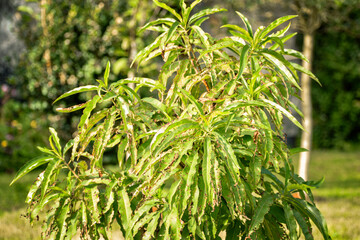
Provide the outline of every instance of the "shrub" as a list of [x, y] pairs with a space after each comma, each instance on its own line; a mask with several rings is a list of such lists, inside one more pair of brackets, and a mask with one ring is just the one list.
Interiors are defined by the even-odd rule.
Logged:
[[[204, 32], [200, 26], [209, 15], [226, 9], [207, 9], [191, 15], [191, 11], [198, 1], [188, 6], [181, 0], [181, 14], [163, 3], [154, 0], [155, 4], [169, 11], [175, 18], [162, 18], [146, 24], [142, 30], [148, 29], [161, 32], [154, 42], [139, 52], [135, 60], [140, 63], [161, 56], [165, 62], [156, 80], [145, 78], [128, 78], [109, 84], [108, 79], [110, 66], [108, 62], [103, 80], [98, 80], [99, 84], [80, 87], [61, 95], [56, 101], [81, 92], [94, 92], [93, 98], [82, 104], [58, 110], [69, 112], [84, 109], [74, 138], [62, 146], [55, 130], [50, 128], [50, 149], [38, 148], [46, 155], [30, 162], [19, 171], [12, 183], [36, 167], [47, 163], [46, 168], [39, 176], [30, 190], [26, 201], [29, 205], [28, 216], [32, 222], [42, 210], [47, 210], [43, 236], [47, 239], [70, 239], [78, 232], [82, 238], [98, 239], [102, 236], [109, 240], [111, 227], [115, 221], [119, 224], [125, 239], [219, 239], [219, 233], [225, 231], [227, 239], [297, 239], [301, 232], [308, 239], [313, 239], [310, 220], [318, 227], [325, 239], [330, 239], [324, 219], [315, 205], [311, 190], [317, 183], [304, 181], [294, 173], [289, 150], [285, 143], [282, 128], [283, 115], [302, 128], [289, 111], [289, 107], [295, 107], [288, 99], [299, 90], [297, 71], [306, 71], [296, 64], [286, 61], [284, 54], [302, 58], [302, 53], [284, 48], [284, 44], [292, 35], [285, 35], [291, 24], [276, 32], [272, 30], [295, 16], [285, 16], [253, 32], [248, 20], [240, 13], [237, 13], [245, 25], [245, 29], [235, 25], [224, 25], [230, 29], [231, 36], [217, 39]], [[104, 152], [112, 148], [117, 148], [118, 167], [112, 171], [103, 168]], [[155, 93], [156, 97], [140, 98], [137, 92], [144, 87]], [[135, 89], [128, 88], [129, 83], [135, 83]], [[295, 192], [300, 198], [293, 198]]]

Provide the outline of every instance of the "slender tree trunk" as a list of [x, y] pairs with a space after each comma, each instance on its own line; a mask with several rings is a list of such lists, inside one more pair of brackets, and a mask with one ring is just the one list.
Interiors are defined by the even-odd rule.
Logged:
[[43, 32], [45, 39], [46, 42], [45, 43], [46, 48], [43, 56], [46, 62], [46, 69], [49, 76], [52, 75], [51, 56], [50, 48], [48, 39], [49, 35], [48, 33], [47, 18], [46, 10], [48, 2], [46, 1], [48, 0], [41, 0], [40, 4], [41, 10], [41, 24], [43, 31]]
[[[305, 130], [302, 134], [301, 141], [301, 147], [306, 149], [309, 151], [300, 153], [299, 166], [299, 174], [303, 179], [308, 180], [308, 168], [310, 160], [311, 149], [312, 141], [312, 112], [311, 89], [311, 81], [310, 77], [306, 74], [301, 74], [301, 84], [302, 90], [301, 94], [302, 102], [302, 110], [304, 114], [303, 125]], [[304, 33], [303, 53], [305, 57], [310, 61], [307, 62], [303, 60], [302, 65], [307, 70], [311, 71], [312, 65], [312, 59], [314, 40], [314, 32], [310, 33]]]

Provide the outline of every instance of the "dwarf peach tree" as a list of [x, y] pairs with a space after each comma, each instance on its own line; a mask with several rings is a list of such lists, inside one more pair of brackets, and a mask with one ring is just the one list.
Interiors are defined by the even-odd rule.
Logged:
[[[93, 91], [93, 97], [87, 102], [67, 108], [58, 108], [59, 112], [83, 111], [75, 137], [63, 146], [54, 129], [50, 129], [51, 134], [49, 141], [51, 148], [38, 147], [45, 155], [30, 162], [20, 169], [13, 182], [37, 167], [46, 164], [46, 168], [39, 176], [30, 190], [26, 201], [29, 205], [28, 216], [31, 222], [37, 218], [40, 211], [45, 211], [43, 239], [70, 239], [77, 233], [84, 239], [110, 238], [112, 224], [118, 223], [125, 239], [219, 239], [219, 232], [226, 232], [226, 239], [298, 239], [302, 233], [306, 239], [313, 239], [311, 220], [326, 239], [330, 239], [325, 221], [314, 203], [311, 189], [318, 183], [306, 182], [295, 174], [282, 129], [283, 116], [289, 119], [299, 127], [303, 126], [291, 115], [290, 107], [301, 113], [288, 98], [299, 91], [297, 71], [305, 72], [316, 80], [315, 76], [298, 65], [286, 60], [285, 55], [304, 59], [302, 54], [294, 50], [285, 48], [284, 44], [293, 34], [285, 35], [291, 24], [276, 32], [277, 27], [296, 16], [286, 16], [278, 19], [266, 27], [261, 27], [254, 32], [248, 21], [241, 13], [237, 13], [245, 25], [245, 29], [235, 25], [225, 25], [231, 35], [220, 39], [215, 39], [200, 27], [209, 15], [226, 9], [207, 9], [191, 15], [192, 8], [201, 0], [194, 1], [189, 7], [180, 0], [181, 13], [158, 1], [154, 0], [155, 4], [169, 11], [174, 18], [161, 18], [146, 24], [142, 30], [158, 31], [160, 35], [148, 46], [139, 52], [135, 60], [140, 64], [161, 55], [164, 62], [157, 80], [139, 77], [108, 83], [110, 67], [108, 63], [103, 80], [97, 80], [99, 84], [78, 87], [60, 96], [56, 101], [77, 93]], [[118, 167], [113, 172], [103, 167], [104, 152], [113, 148], [117, 148]], [[143, 88], [152, 91], [155, 97], [140, 98], [138, 91]], [[301, 198], [293, 198], [292, 193], [298, 193]], [[135, 89], [128, 87], [129, 82], [135, 84]]]

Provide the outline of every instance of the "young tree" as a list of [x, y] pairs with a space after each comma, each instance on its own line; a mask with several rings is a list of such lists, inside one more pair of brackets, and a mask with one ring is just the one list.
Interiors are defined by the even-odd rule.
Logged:
[[[202, 30], [201, 25], [210, 15], [226, 9], [207, 9], [191, 14], [192, 10], [200, 1], [195, 1], [189, 6], [180, 1], [181, 13], [163, 3], [154, 0], [155, 4], [171, 13], [173, 18], [161, 18], [146, 24], [142, 30], [154, 30], [160, 33], [154, 42], [139, 52], [135, 59], [139, 64], [159, 56], [165, 61], [157, 80], [139, 77], [123, 79], [109, 84], [110, 63], [106, 68], [103, 80], [98, 80], [99, 85], [90, 85], [76, 88], [60, 96], [56, 102], [74, 94], [93, 91], [93, 97], [85, 103], [60, 110], [69, 112], [83, 109], [76, 136], [63, 147], [54, 129], [50, 128], [50, 148], [38, 148], [46, 155], [30, 162], [19, 171], [12, 183], [37, 167], [48, 164], [30, 190], [26, 201], [29, 205], [28, 217], [33, 221], [41, 210], [47, 210], [43, 239], [71, 239], [78, 231], [82, 238], [90, 239], [109, 238], [111, 226], [116, 221], [120, 226], [125, 239], [219, 239], [220, 232], [226, 232], [226, 239], [297, 239], [301, 232], [308, 239], [313, 239], [310, 220], [318, 227], [325, 239], [330, 239], [325, 221], [314, 203], [311, 190], [317, 183], [304, 181], [294, 173], [289, 150], [284, 141], [282, 122], [284, 116], [301, 128], [301, 124], [290, 114], [289, 107], [293, 105], [288, 99], [299, 88], [296, 70], [304, 69], [284, 59], [284, 54], [304, 58], [300, 52], [284, 48], [284, 42], [292, 36], [285, 35], [290, 26], [274, 31], [280, 25], [296, 16], [286, 16], [278, 19], [265, 28], [259, 28], [254, 32], [248, 21], [241, 13], [236, 12], [245, 25], [245, 29], [235, 25], [226, 25], [232, 36], [216, 39]], [[117, 147], [118, 169], [111, 171], [103, 167], [103, 156], [106, 149]], [[143, 88], [156, 92], [157, 97], [139, 98], [138, 91]], [[134, 89], [128, 87], [129, 82], [136, 84]], [[299, 192], [300, 199], [291, 195]], [[305, 193], [310, 199], [305, 201]]]

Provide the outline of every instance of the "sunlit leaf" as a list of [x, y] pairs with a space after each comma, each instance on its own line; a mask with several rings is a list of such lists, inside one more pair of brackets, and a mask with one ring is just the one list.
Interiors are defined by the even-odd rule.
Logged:
[[14, 178], [10, 184], [10, 186], [19, 179], [31, 171], [42, 165], [51, 161], [54, 160], [54, 157], [50, 156], [52, 157], [42, 157], [36, 158], [30, 161], [22, 167], [20, 169], [17, 173]]
[[52, 103], [54, 103], [60, 100], [61, 99], [65, 98], [72, 95], [79, 93], [91, 91], [98, 90], [98, 86], [90, 85], [86, 85], [88, 86], [82, 86], [69, 91], [68, 92], [63, 94], [59, 97]]

